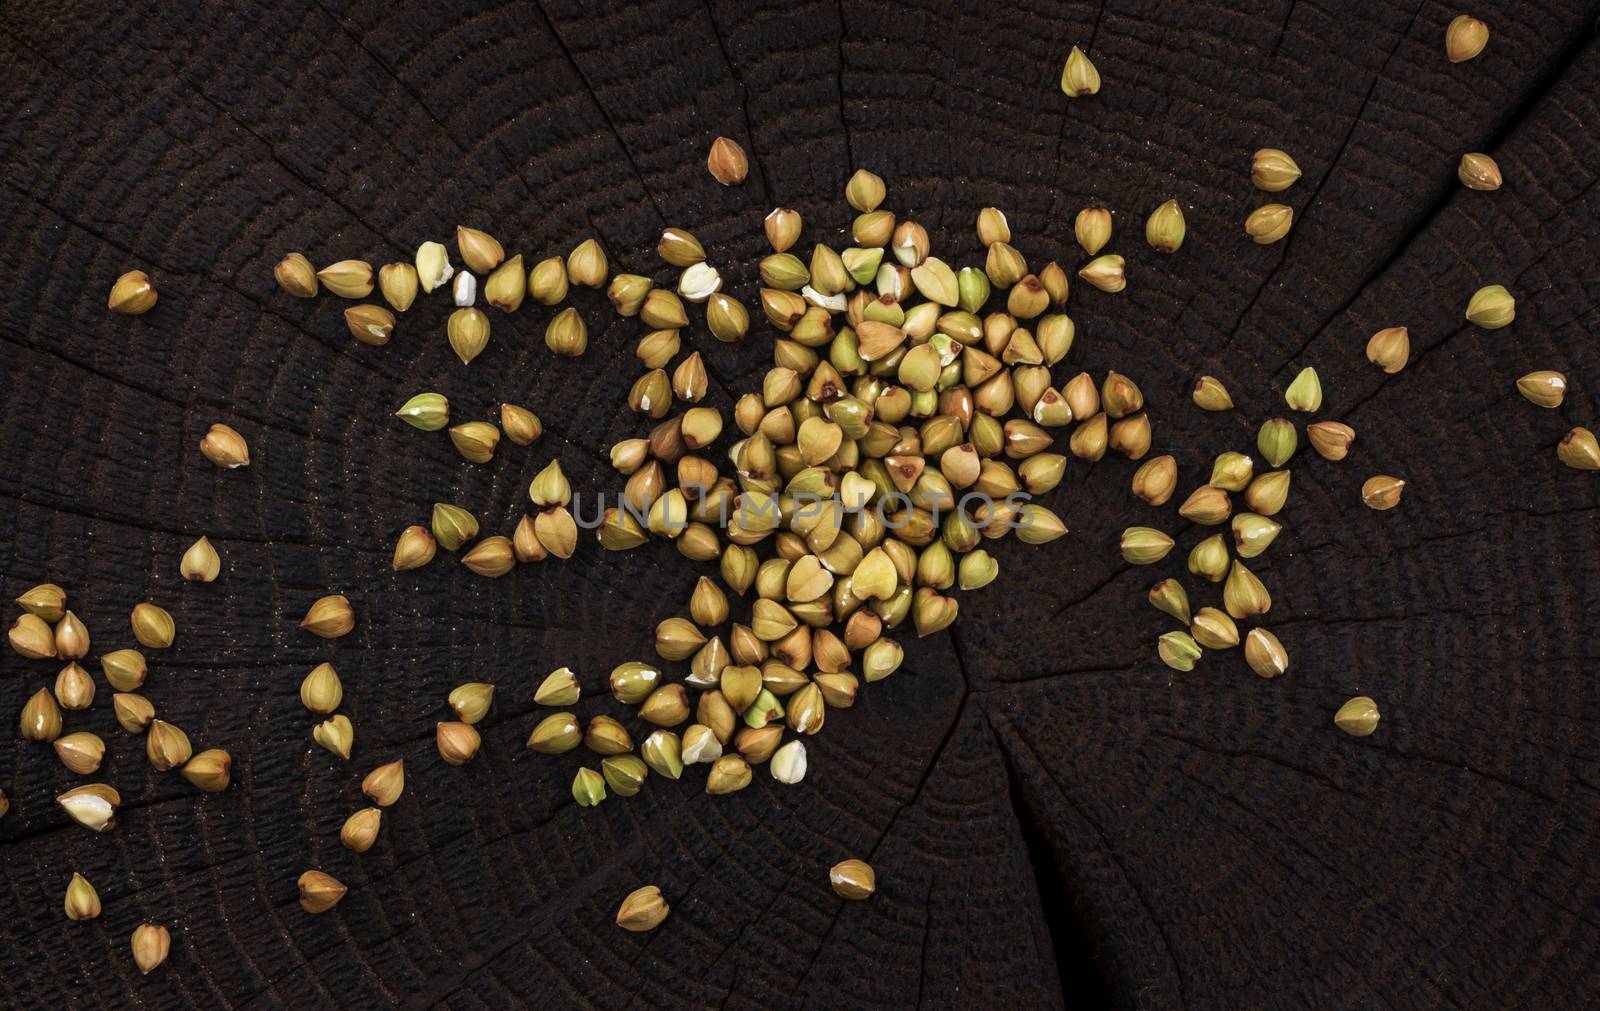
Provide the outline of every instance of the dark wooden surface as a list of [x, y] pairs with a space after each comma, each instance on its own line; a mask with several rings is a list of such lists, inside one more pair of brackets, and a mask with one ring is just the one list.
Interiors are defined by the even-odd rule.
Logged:
[[[149, 694], [162, 714], [236, 759], [234, 788], [209, 797], [152, 770], [102, 702], [67, 725], [104, 733], [125, 805], [116, 831], [97, 837], [68, 822], [51, 800], [73, 780], [45, 747], [5, 738], [0, 783], [14, 805], [0, 825], [0, 1002], [13, 1006], [1052, 1007], [1579, 1007], [1596, 1002], [1600, 930], [1596, 649], [1600, 485], [1555, 463], [1552, 445], [1600, 404], [1600, 59], [1593, 3], [1477, 4], [1493, 35], [1481, 59], [1453, 67], [1441, 55], [1451, 5], [1258, 3], [782, 4], [383, 3], [109, 5], [12, 0], [1, 9], [0, 589], [6, 599], [47, 578], [66, 586], [99, 651], [129, 644], [127, 608], [154, 598], [177, 616], [179, 645], [154, 659]], [[1076, 264], [1070, 216], [1092, 201], [1113, 206], [1131, 283], [1118, 297], [1073, 286], [1079, 340], [1065, 366], [1130, 373], [1150, 396], [1158, 449], [1177, 454], [1187, 486], [1222, 448], [1245, 448], [1297, 368], [1319, 368], [1327, 409], [1360, 432], [1348, 461], [1298, 457], [1285, 532], [1259, 565], [1293, 670], [1263, 683], [1232, 652], [1177, 676], [1153, 656], [1165, 619], [1142, 600], [1157, 571], [1122, 565], [1115, 534], [1129, 523], [1179, 524], [1129, 498], [1127, 461], [1077, 465], [1050, 498], [1074, 532], [1043, 549], [1004, 543], [1000, 582], [964, 599], [956, 629], [910, 645], [907, 668], [828, 720], [805, 784], [706, 798], [694, 775], [580, 811], [566, 789], [576, 762], [524, 752], [537, 677], [570, 663], [594, 697], [616, 661], [648, 655], [653, 622], [681, 608], [697, 570], [664, 544], [616, 557], [587, 542], [575, 558], [484, 581], [446, 559], [415, 573], [390, 572], [392, 538], [439, 499], [460, 502], [509, 534], [531, 475], [558, 454], [581, 490], [616, 489], [604, 451], [642, 426], [621, 405], [637, 329], [589, 292], [577, 300], [594, 332], [586, 358], [554, 361], [540, 341], [548, 309], [494, 316], [490, 350], [466, 369], [446, 349], [439, 295], [404, 316], [388, 348], [355, 345], [332, 297], [301, 303], [274, 290], [270, 266], [285, 251], [388, 262], [463, 222], [487, 227], [532, 261], [598, 233], [623, 267], [649, 271], [662, 225], [692, 228], [752, 306], [761, 217], [775, 203], [800, 208], [812, 242], [846, 226], [842, 182], [860, 165], [886, 177], [889, 207], [924, 222], [952, 263], [976, 260], [975, 210], [1003, 206], [1026, 256]], [[422, 389], [442, 390], [466, 417], [509, 398], [541, 413], [548, 436], [477, 468], [388, 413]], [[1292, 236], [1266, 249], [1243, 241], [1251, 150], [1286, 147], [1303, 166]], [[430, 738], [448, 687], [472, 678], [500, 685], [481, 758], [462, 770], [440, 764]], [[342, 672], [358, 741], [348, 765], [313, 746], [295, 688], [321, 659]], [[410, 785], [365, 856], [336, 841], [368, 767], [403, 755]], [[770, 361], [769, 329], [733, 347], [694, 333], [725, 407]], [[293, 627], [310, 600], [333, 590], [356, 601], [357, 633], [326, 644]], [[610, 920], [624, 893], [658, 882], [675, 911], [653, 935], [624, 935]], [[1482, 283], [1506, 283], [1519, 299], [1516, 324], [1492, 334], [1464, 325], [1465, 299]], [[157, 278], [159, 307], [133, 320], [104, 311], [110, 280], [136, 266]], [[1189, 215], [1190, 241], [1168, 258], [1142, 244], [1142, 215], [1172, 196]], [[336, 913], [311, 918], [295, 904], [295, 876], [315, 865], [352, 886]], [[845, 905], [826, 888], [826, 867], [851, 854], [878, 866], [877, 898]], [[1413, 364], [1391, 378], [1364, 362], [1365, 337], [1388, 324], [1410, 326]], [[128, 933], [143, 919], [173, 927], [171, 962], [142, 979], [128, 956]], [[1056, 81], [1072, 44], [1088, 47], [1107, 82], [1099, 98], [1067, 103]], [[251, 468], [216, 471], [194, 445], [220, 419], [251, 440]], [[1533, 367], [1566, 370], [1575, 390], [1559, 411], [1531, 408], [1511, 383]], [[752, 154], [748, 183], [724, 190], [703, 169], [714, 135], [737, 137]], [[56, 668], [0, 657], [0, 713], [13, 714]], [[1358, 741], [1333, 730], [1331, 710], [1357, 692], [1383, 707], [1379, 733]], [[1462, 191], [1454, 162], [1470, 149], [1493, 153], [1507, 178], [1498, 194]], [[223, 552], [223, 578], [184, 586], [177, 555], [201, 532]], [[106, 913], [93, 923], [67, 923], [60, 899], [74, 869], [98, 886]], [[1360, 507], [1360, 481], [1383, 471], [1409, 480], [1404, 505], [1384, 515]], [[1201, 370], [1224, 378], [1242, 410], [1202, 416], [1185, 394]]]

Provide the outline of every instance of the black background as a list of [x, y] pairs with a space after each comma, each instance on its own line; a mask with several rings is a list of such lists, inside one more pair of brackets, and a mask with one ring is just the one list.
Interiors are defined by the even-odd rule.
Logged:
[[[103, 733], [124, 805], [116, 830], [98, 837], [68, 822], [51, 800], [74, 780], [42, 744], [0, 747], [0, 782], [14, 808], [0, 823], [0, 1001], [13, 1006], [687, 1006], [1558, 1007], [1592, 1003], [1600, 936], [1594, 616], [1599, 599], [1596, 478], [1557, 466], [1552, 448], [1569, 426], [1596, 421], [1600, 295], [1600, 60], [1593, 3], [1476, 5], [1493, 34], [1483, 57], [1453, 66], [1442, 55], [1451, 5], [1374, 3], [840, 4], [318, 3], [109, 5], [15, 0], [0, 10], [0, 164], [0, 575], [6, 599], [47, 578], [66, 587], [99, 652], [130, 644], [127, 609], [152, 598], [176, 615], [178, 645], [154, 657], [147, 695], [200, 746], [232, 751], [235, 786], [214, 797], [152, 770], [101, 700], [66, 724]], [[393, 537], [443, 499], [509, 535], [533, 473], [558, 455], [580, 491], [617, 490], [605, 450], [645, 426], [622, 406], [640, 328], [589, 291], [574, 297], [593, 333], [582, 360], [555, 359], [543, 348], [544, 307], [496, 314], [489, 351], [463, 368], [443, 341], [446, 297], [419, 300], [383, 349], [351, 341], [336, 297], [299, 302], [274, 289], [270, 267], [285, 251], [390, 262], [466, 223], [486, 228], [531, 263], [598, 234], [618, 266], [669, 281], [652, 248], [664, 224], [693, 230], [751, 308], [762, 215], [777, 203], [800, 209], [811, 241], [847, 245], [842, 185], [862, 165], [888, 181], [887, 207], [925, 224], [950, 263], [977, 263], [976, 210], [1002, 206], [1029, 262], [1080, 266], [1070, 220], [1086, 204], [1113, 207], [1130, 286], [1115, 297], [1073, 283], [1078, 342], [1055, 378], [1116, 367], [1145, 388], [1159, 451], [1177, 455], [1185, 495], [1221, 449], [1246, 449], [1299, 367], [1317, 366], [1331, 417], [1359, 431], [1347, 461], [1298, 456], [1283, 536], [1258, 563], [1292, 670], [1265, 683], [1230, 651], [1181, 676], [1158, 664], [1153, 641], [1171, 625], [1143, 596], [1203, 533], [1130, 498], [1128, 461], [1076, 464], [1048, 500], [1073, 532], [1044, 548], [1002, 543], [1000, 581], [966, 596], [955, 629], [909, 645], [906, 668], [827, 720], [804, 784], [704, 797], [698, 771], [583, 811], [567, 791], [579, 757], [525, 752], [537, 679], [563, 663], [578, 670], [595, 713], [611, 665], [649, 655], [653, 623], [682, 609], [698, 571], [666, 544], [610, 556], [586, 539], [577, 556], [486, 581], [445, 556], [416, 573], [389, 570]], [[463, 420], [511, 399], [540, 413], [547, 436], [478, 467], [389, 415], [406, 397], [443, 391]], [[1246, 242], [1250, 157], [1258, 146], [1287, 148], [1303, 168], [1292, 235], [1270, 248]], [[477, 678], [500, 686], [481, 757], [461, 770], [438, 762], [431, 735], [450, 686]], [[357, 745], [347, 764], [313, 745], [296, 686], [321, 659], [342, 672]], [[409, 788], [364, 856], [336, 840], [368, 768], [405, 756]], [[714, 375], [712, 403], [726, 408], [770, 363], [772, 331], [761, 323], [736, 347], [687, 331]], [[324, 644], [294, 626], [323, 592], [349, 593], [359, 613], [354, 635]], [[610, 923], [622, 895], [651, 881], [675, 907], [664, 928], [640, 937]], [[1172, 562], [1135, 571], [1114, 550], [1131, 522], [1183, 532]], [[111, 280], [137, 266], [156, 278], [161, 302], [137, 319], [104, 311]], [[1485, 333], [1461, 318], [1469, 294], [1492, 282], [1518, 296], [1516, 324]], [[1183, 204], [1190, 238], [1176, 256], [1142, 243], [1143, 215], [1169, 197]], [[13, 713], [57, 668], [6, 654], [0, 661], [0, 712]], [[826, 867], [848, 855], [878, 867], [877, 897], [845, 905], [827, 889]], [[1364, 361], [1365, 338], [1390, 324], [1411, 328], [1412, 365], [1389, 377]], [[312, 918], [296, 905], [295, 878], [313, 866], [351, 886], [336, 912]], [[214, 420], [250, 439], [252, 466], [224, 473], [195, 450]], [[1512, 381], [1535, 367], [1565, 370], [1574, 392], [1553, 412], [1526, 404]], [[750, 151], [750, 179], [726, 190], [705, 173], [706, 147], [721, 133]], [[173, 927], [170, 963], [140, 978], [127, 939], [144, 919]], [[1090, 51], [1106, 82], [1098, 97], [1067, 101], [1057, 79], [1073, 43]], [[1351, 740], [1330, 726], [1331, 711], [1360, 692], [1385, 714], [1374, 737]], [[1462, 190], [1454, 164], [1472, 150], [1492, 152], [1507, 180], [1496, 194]], [[178, 555], [202, 532], [222, 551], [222, 579], [184, 585]], [[99, 887], [104, 916], [68, 923], [60, 899], [74, 869]], [[1186, 398], [1199, 372], [1224, 379], [1241, 409], [1204, 416]], [[1357, 490], [1375, 472], [1409, 481], [1399, 510], [1366, 511]]]

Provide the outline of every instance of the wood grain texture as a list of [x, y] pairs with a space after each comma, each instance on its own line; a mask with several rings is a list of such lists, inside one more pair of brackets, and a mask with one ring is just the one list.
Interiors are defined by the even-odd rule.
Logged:
[[[15, 0], [1, 8], [0, 206], [0, 589], [7, 599], [45, 578], [66, 586], [99, 651], [129, 644], [127, 608], [154, 598], [177, 617], [178, 646], [153, 659], [149, 694], [163, 716], [236, 757], [234, 788], [212, 797], [152, 771], [102, 702], [67, 725], [103, 733], [124, 805], [115, 831], [96, 837], [67, 821], [51, 801], [72, 779], [46, 748], [15, 741], [0, 748], [0, 783], [14, 806], [0, 824], [0, 1000], [8, 1006], [405, 1007], [1580, 1007], [1600, 994], [1600, 781], [1593, 617], [1600, 605], [1600, 484], [1553, 461], [1560, 434], [1600, 414], [1600, 62], [1595, 3], [1480, 4], [1492, 41], [1478, 61], [1448, 65], [1441, 39], [1455, 8], [1435, 3], [887, 3], [392, 3], [96, 5]], [[1072, 367], [1134, 375], [1186, 483], [1202, 481], [1215, 451], [1247, 447], [1295, 369], [1317, 366], [1331, 416], [1360, 432], [1348, 461], [1298, 457], [1285, 532], [1259, 565], [1293, 670], [1263, 683], [1230, 654], [1175, 676], [1153, 656], [1164, 619], [1142, 601], [1153, 574], [1120, 563], [1115, 536], [1128, 523], [1179, 524], [1129, 498], [1125, 460], [1079, 465], [1048, 499], [1074, 533], [1044, 548], [1002, 543], [1000, 582], [965, 598], [955, 630], [909, 644], [907, 668], [828, 721], [801, 788], [757, 781], [732, 799], [701, 796], [694, 776], [581, 811], [566, 791], [577, 758], [526, 753], [537, 678], [569, 663], [597, 713], [610, 666], [649, 653], [653, 623], [681, 608], [697, 572], [668, 546], [543, 563], [488, 582], [445, 559], [415, 573], [390, 572], [392, 538], [445, 499], [509, 534], [533, 473], [558, 455], [579, 489], [615, 489], [605, 449], [641, 427], [621, 404], [638, 329], [589, 291], [575, 297], [593, 332], [583, 360], [554, 360], [542, 346], [546, 308], [494, 315], [491, 348], [467, 369], [445, 347], [443, 298], [418, 303], [382, 350], [352, 343], [333, 297], [299, 303], [273, 288], [270, 266], [286, 251], [387, 262], [467, 222], [536, 260], [598, 233], [620, 265], [646, 272], [662, 225], [693, 229], [750, 306], [762, 215], [779, 202], [802, 210], [809, 242], [847, 227], [843, 180], [864, 165], [889, 181], [888, 206], [923, 222], [951, 263], [976, 260], [975, 211], [1005, 207], [1024, 255], [1077, 265], [1070, 216], [1089, 202], [1113, 207], [1131, 285], [1118, 297], [1074, 285]], [[476, 468], [388, 413], [425, 388], [476, 418], [508, 399], [540, 412], [548, 435]], [[1267, 248], [1243, 240], [1251, 150], [1285, 147], [1303, 167], [1290, 238]], [[500, 686], [479, 760], [458, 770], [437, 761], [431, 737], [449, 686], [473, 678]], [[311, 744], [298, 680], [324, 658], [342, 673], [357, 746], [348, 765]], [[409, 788], [364, 856], [336, 840], [367, 768], [405, 756]], [[730, 347], [693, 333], [724, 408], [771, 360], [769, 330]], [[327, 644], [294, 628], [322, 592], [349, 593], [360, 616], [355, 635]], [[653, 935], [623, 935], [610, 921], [623, 894], [657, 882], [674, 912]], [[1519, 298], [1516, 324], [1490, 333], [1464, 325], [1465, 299], [1482, 283], [1506, 283]], [[161, 304], [138, 319], [104, 311], [110, 280], [135, 266], [155, 276]], [[212, 421], [232, 423], [252, 442], [253, 466], [224, 474], [194, 449]], [[1165, 258], [1142, 244], [1142, 216], [1170, 196], [1184, 205], [1191, 238]], [[313, 865], [352, 886], [335, 913], [310, 918], [295, 904], [295, 876]], [[1412, 366], [1389, 377], [1364, 362], [1366, 336], [1389, 324], [1411, 328]], [[877, 866], [879, 894], [844, 904], [826, 888], [826, 867], [851, 854]], [[1087, 48], [1107, 81], [1097, 98], [1067, 102], [1055, 84], [1071, 45]], [[1565, 370], [1575, 389], [1558, 411], [1532, 409], [1511, 383], [1533, 367]], [[742, 188], [716, 186], [703, 156], [717, 134], [740, 139], [753, 165]], [[141, 978], [127, 936], [147, 918], [174, 929], [171, 962]], [[13, 713], [56, 669], [0, 657], [0, 712]], [[1373, 738], [1344, 738], [1329, 714], [1357, 692], [1377, 698], [1385, 718]], [[217, 584], [184, 585], [176, 559], [203, 532], [225, 558]], [[1455, 160], [1475, 149], [1499, 160], [1507, 186], [1492, 195], [1461, 190]], [[1359, 507], [1360, 481], [1381, 471], [1408, 479], [1405, 504], [1383, 515]], [[1185, 395], [1195, 373], [1220, 375], [1242, 410], [1202, 416]], [[105, 915], [73, 925], [59, 908], [74, 869], [98, 886]]]

